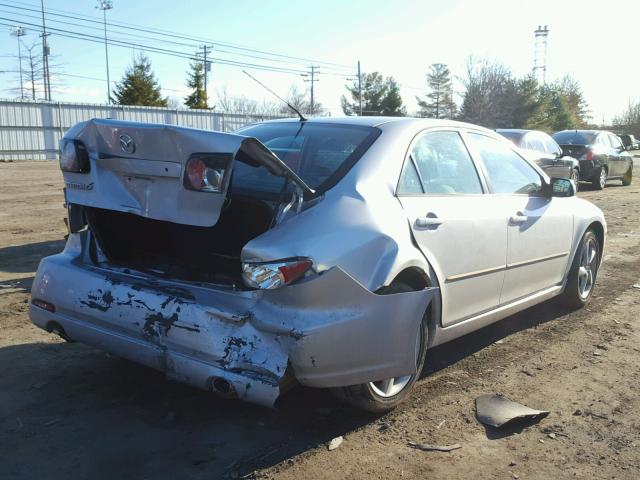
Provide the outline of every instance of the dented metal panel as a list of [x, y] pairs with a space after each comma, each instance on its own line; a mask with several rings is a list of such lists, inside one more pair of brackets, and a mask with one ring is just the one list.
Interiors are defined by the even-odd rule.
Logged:
[[[273, 174], [287, 178], [309, 192], [314, 192], [298, 176], [257, 139], [228, 133], [211, 132], [168, 125], [144, 124], [111, 120], [95, 119], [75, 126], [65, 135], [65, 139], [80, 140], [88, 150], [90, 159], [90, 171], [86, 173], [63, 172], [68, 201], [76, 204], [130, 213], [153, 219], [189, 225], [211, 226], [216, 224], [225, 201], [234, 161], [241, 161], [257, 167], [262, 165]], [[220, 192], [203, 192], [185, 189], [182, 183], [184, 166], [191, 155], [198, 153], [217, 153], [228, 154], [229, 160], [224, 173], [224, 183]]]

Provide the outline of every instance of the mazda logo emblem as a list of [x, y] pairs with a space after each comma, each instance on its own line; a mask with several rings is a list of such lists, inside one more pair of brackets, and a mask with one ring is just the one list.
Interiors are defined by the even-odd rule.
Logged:
[[119, 136], [119, 141], [121, 146], [121, 150], [126, 153], [131, 154], [135, 152], [135, 144], [133, 140], [129, 135], [124, 134]]

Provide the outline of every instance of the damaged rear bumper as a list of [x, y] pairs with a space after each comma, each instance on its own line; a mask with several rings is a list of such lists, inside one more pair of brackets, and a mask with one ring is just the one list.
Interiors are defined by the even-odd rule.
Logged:
[[72, 245], [80, 239], [71, 238], [68, 246], [63, 253], [42, 260], [33, 284], [32, 297], [55, 305], [55, 313], [31, 304], [30, 316], [34, 324], [50, 331], [61, 326], [68, 337], [164, 372], [168, 377], [207, 390], [215, 390], [216, 381], [221, 378], [240, 399], [271, 407], [279, 395], [281, 382], [289, 367], [299, 383], [316, 387], [332, 387], [350, 385], [415, 373], [415, 340], [422, 317], [436, 289], [381, 296], [371, 293], [338, 267], [300, 283], [276, 290], [262, 291], [236, 291], [157, 280], [84, 265]]

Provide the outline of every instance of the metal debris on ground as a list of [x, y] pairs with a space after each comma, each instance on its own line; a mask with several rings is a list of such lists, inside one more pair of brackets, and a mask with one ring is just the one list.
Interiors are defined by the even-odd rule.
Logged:
[[408, 442], [408, 446], [417, 449], [424, 451], [435, 451], [448, 452], [462, 448], [462, 446], [458, 443], [450, 445], [437, 445], [418, 443], [412, 442]]
[[542, 419], [548, 415], [550, 411], [539, 410], [535, 410], [518, 403], [514, 402], [499, 394], [489, 394], [476, 397], [476, 415], [479, 421], [486, 425], [498, 428], [510, 423], [520, 421], [532, 421]]
[[336, 449], [342, 444], [344, 440], [342, 436], [339, 436], [334, 438], [329, 442], [328, 446], [328, 450], [331, 451]]

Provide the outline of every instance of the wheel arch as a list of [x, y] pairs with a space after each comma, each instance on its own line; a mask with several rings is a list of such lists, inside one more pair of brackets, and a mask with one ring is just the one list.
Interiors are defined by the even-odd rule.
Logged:
[[591, 222], [585, 229], [581, 237], [589, 230], [593, 230], [598, 240], [600, 247], [600, 256], [599, 263], [601, 263], [603, 256], [605, 240], [605, 227], [601, 222], [596, 220]]
[[412, 266], [406, 267], [397, 274], [390, 283], [391, 284], [400, 282], [408, 285], [416, 291], [431, 287], [438, 287], [438, 294], [434, 297], [427, 310], [428, 320], [427, 325], [428, 329], [427, 344], [428, 349], [431, 346], [434, 339], [436, 330], [441, 323], [442, 305], [440, 284], [434, 271], [430, 264], [427, 263], [428, 273], [422, 266]]

